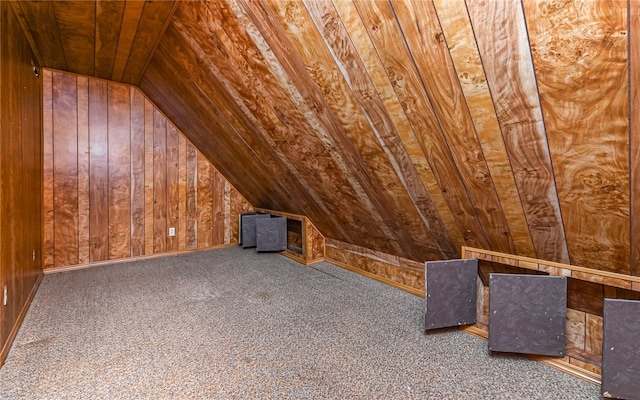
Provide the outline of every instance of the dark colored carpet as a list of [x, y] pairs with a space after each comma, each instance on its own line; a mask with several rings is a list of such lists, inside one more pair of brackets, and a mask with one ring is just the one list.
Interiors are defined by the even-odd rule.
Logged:
[[134, 399], [138, 398], [231, 399], [269, 398], [274, 399], [599, 399], [599, 387], [519, 356], [489, 356], [486, 342], [457, 330], [424, 335], [422, 299], [326, 263], [307, 268], [277, 254], [257, 254], [254, 250], [231, 248], [143, 261], [131, 262], [45, 276], [4, 367], [0, 368], [0, 399]]

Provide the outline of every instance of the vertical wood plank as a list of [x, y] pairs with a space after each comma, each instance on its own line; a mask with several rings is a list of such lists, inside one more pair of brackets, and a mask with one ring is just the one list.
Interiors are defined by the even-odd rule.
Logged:
[[198, 248], [210, 247], [213, 243], [213, 214], [212, 169], [210, 164], [206, 158], [200, 153], [198, 153], [197, 164], [197, 193], [198, 213], [197, 211], [198, 220], [197, 224], [198, 228], [198, 238], [197, 242]]
[[167, 194], [166, 175], [166, 155], [167, 133], [167, 122], [164, 116], [158, 111], [154, 109], [154, 131], [153, 135], [154, 139], [153, 154], [154, 168], [154, 181], [153, 190], [154, 196], [153, 247], [154, 253], [166, 252], [167, 226], [167, 205], [166, 198]]
[[212, 245], [219, 245], [224, 243], [225, 228], [224, 224], [225, 220], [224, 210], [225, 206], [225, 178], [211, 165], [212, 179], [212, 195], [213, 199], [212, 214]]
[[[486, 189], [480, 179], [482, 174], [476, 174], [475, 167], [482, 163], [474, 153], [470, 158], [465, 148], [457, 158], [467, 158], [471, 163], [456, 163], [455, 151], [450, 148], [431, 104], [429, 98], [398, 25], [389, 3], [358, 1], [354, 1], [355, 6], [365, 28], [372, 46], [377, 52], [381, 64], [405, 115], [410, 123], [420, 147], [415, 151], [421, 151], [426, 158], [440, 189], [448, 204], [464, 237], [467, 244], [475, 243], [476, 247], [512, 250], [510, 246], [505, 246], [503, 238], [490, 237], [485, 234], [482, 223], [492, 218], [480, 207], [476, 207], [492, 197], [482, 197]], [[479, 190], [467, 190], [469, 185], [475, 185]]]
[[43, 159], [43, 269], [54, 267], [55, 250], [54, 235], [54, 175], [53, 118], [53, 107], [52, 74], [51, 70], [44, 70], [42, 75], [43, 77], [43, 148], [44, 152]]
[[107, 86], [108, 92], [108, 141], [109, 193], [109, 258], [113, 259], [131, 257], [131, 132], [130, 88], [119, 84], [109, 83]]
[[198, 227], [198, 201], [197, 197], [198, 177], [198, 153], [194, 145], [188, 141], [186, 148], [186, 233], [186, 245], [188, 249], [194, 249], [198, 247], [198, 241], [197, 237]]
[[115, 81], [119, 81], [123, 78], [124, 71], [130, 55], [138, 24], [144, 8], [145, 2], [127, 1], [125, 5], [122, 22], [123, 29], [120, 30], [117, 47], [113, 64], [111, 79]]
[[224, 207], [223, 211], [224, 219], [223, 223], [224, 231], [224, 244], [231, 244], [231, 221], [233, 218], [231, 212], [231, 184], [227, 180], [223, 178], [224, 182], [224, 198], [223, 203]]
[[584, 312], [571, 309], [567, 309], [566, 342], [567, 349], [585, 350], [586, 323], [586, 313]]
[[145, 254], [145, 147], [145, 100], [142, 92], [135, 88], [131, 88], [130, 93], [131, 115], [131, 256], [140, 256]]
[[60, 41], [61, 41], [67, 66], [67, 70], [86, 75], [93, 76], [95, 69], [95, 24], [96, 2], [56, 2], [52, 2], [55, 15], [57, 20], [55, 25], [58, 29]]
[[[370, 51], [373, 45], [353, 3], [340, 0], [333, 0], [334, 6], [343, 24], [349, 35], [350, 40], [354, 46], [384, 105], [385, 110], [391, 119], [400, 139], [417, 171], [422, 184], [425, 188], [455, 244], [459, 246], [474, 243], [479, 244], [472, 235], [462, 233], [461, 227], [473, 224], [477, 225], [477, 219], [474, 223], [473, 215], [458, 211], [454, 214], [456, 201], [451, 198], [452, 191], [448, 190], [443, 193], [419, 141], [418, 132], [414, 131], [407, 117], [387, 75], [381, 60], [375, 52]], [[465, 224], [461, 219], [469, 219], [470, 223]]]
[[187, 177], [186, 170], [186, 144], [187, 140], [181, 133], [179, 136], [179, 180], [178, 184], [179, 188], [179, 194], [178, 198], [179, 202], [179, 207], [178, 211], [179, 215], [178, 229], [177, 230], [179, 245], [179, 250], [186, 250], [186, 181]]
[[144, 182], [145, 186], [144, 195], [145, 209], [144, 213], [145, 235], [145, 255], [150, 255], [154, 253], [154, 107], [149, 101], [145, 99], [144, 110], [144, 135], [145, 157], [145, 173]]
[[90, 262], [107, 260], [109, 256], [109, 202], [108, 139], [108, 118], [106, 105], [108, 100], [107, 89], [107, 81], [94, 79], [89, 81], [89, 138], [90, 146], [89, 163], [90, 183], [89, 194], [90, 212], [89, 216], [90, 250]]
[[[177, 235], [179, 222], [179, 133], [173, 124], [167, 123], [166, 163], [167, 207], [167, 233], [170, 228], [174, 228]], [[168, 236], [166, 251], [177, 251], [179, 248], [178, 236]]]
[[78, 264], [78, 189], [77, 120], [77, 97], [76, 76], [68, 74], [56, 74], [53, 78], [53, 109], [54, 113], [53, 128], [54, 152], [54, 218], [55, 267], [73, 265]]
[[[526, 216], [536, 252], [538, 258], [569, 264], [569, 258], [558, 198], [537, 87], [521, 2], [515, 1], [497, 2], [489, 0], [467, 1], [467, 8], [476, 34], [475, 38], [477, 42], [500, 125]], [[488, 25], [494, 29], [485, 29]]]
[[629, 173], [627, 9], [625, 0], [570, 2], [554, 7], [548, 7], [540, 0], [523, 3], [549, 146], [555, 174], [571, 264], [628, 274], [630, 250], [629, 243]]
[[88, 81], [87, 77], [77, 76], [77, 113], [78, 117], [77, 124], [78, 133], [77, 142], [78, 164], [77, 163], [78, 181], [78, 247], [78, 264], [84, 264], [89, 262], [90, 258], [90, 236], [89, 232], [90, 226], [89, 217], [90, 219], [89, 186], [90, 177], [89, 174], [89, 104]]
[[230, 203], [231, 215], [233, 216], [230, 221], [230, 239], [231, 243], [238, 243], [239, 239], [239, 220], [237, 216], [242, 213], [247, 212], [253, 211], [246, 207], [246, 202], [242, 196], [235, 187], [231, 186], [230, 191]]
[[[516, 253], [532, 257], [536, 256], [531, 235], [520, 197], [512, 195], [518, 192], [513, 172], [486, 79], [485, 74], [464, 0], [453, 0], [446, 2], [434, 0], [432, 6], [427, 2], [412, 2], [413, 11], [422, 16], [418, 19], [411, 17], [412, 24], [403, 27], [410, 43], [428, 51], [422, 51], [418, 57], [414, 51], [414, 57], [427, 63], [422, 65], [422, 73], [437, 75], [434, 71], [447, 71], [439, 77], [443, 77], [440, 84], [449, 79], [452, 90], [444, 98], [452, 97], [452, 102], [460, 102], [462, 106], [459, 113], [463, 117], [457, 121], [465, 121], [462, 125], [468, 124], [470, 131], [475, 133], [487, 165], [487, 169], [494, 185], [496, 194], [514, 243]], [[425, 32], [437, 32], [441, 28], [447, 43]], [[456, 120], [454, 106], [449, 108], [452, 121]], [[443, 68], [429, 68], [440, 61]], [[415, 30], [419, 25], [423, 29]], [[394, 6], [400, 3], [394, 1]]]
[[585, 350], [589, 353], [598, 356], [602, 356], [603, 330], [603, 317], [587, 313], [586, 316], [586, 327]]
[[95, 34], [95, 76], [99, 78], [110, 79], [113, 69], [113, 65], [116, 53], [119, 33], [121, 29], [122, 17], [124, 12], [125, 2], [113, 1], [96, 1]]
[[640, 276], [640, 2], [636, 1], [629, 1], [629, 30], [630, 51], [629, 55], [630, 81], [630, 136], [629, 134], [631, 160], [630, 169], [630, 197], [631, 205], [630, 209], [631, 227], [630, 240], [631, 246], [630, 273], [635, 276]]

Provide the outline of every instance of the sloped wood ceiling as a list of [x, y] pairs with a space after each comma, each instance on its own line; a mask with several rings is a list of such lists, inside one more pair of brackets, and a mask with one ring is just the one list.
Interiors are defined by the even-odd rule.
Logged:
[[137, 84], [161, 36], [178, 4], [174, 1], [42, 1], [12, 1], [11, 4], [35, 52], [40, 64], [51, 68], [133, 84]]
[[[179, 2], [140, 79], [139, 86], [255, 206], [308, 215], [327, 237], [416, 260], [455, 257], [467, 245], [623, 273], [640, 274], [640, 230], [639, 169], [638, 95], [639, 2], [619, 0], [548, 1], [544, 0], [291, 0], [222, 0], [206, 2]], [[146, 57], [132, 49], [128, 60]], [[15, 7], [25, 15], [30, 7]]]

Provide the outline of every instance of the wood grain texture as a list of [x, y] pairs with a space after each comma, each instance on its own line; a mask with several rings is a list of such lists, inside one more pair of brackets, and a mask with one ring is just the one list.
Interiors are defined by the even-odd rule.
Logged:
[[588, 267], [629, 274], [629, 185], [627, 29], [626, 3], [622, 1], [599, 2], [584, 1], [553, 6], [544, 1], [532, 1], [523, 3], [551, 156], [553, 163], [571, 263]]
[[[274, 208], [299, 210], [293, 199], [282, 194], [281, 185], [271, 176], [265, 175], [266, 167], [246, 147], [246, 143], [235, 136], [213, 135], [209, 132], [224, 132], [228, 129], [221, 119], [215, 106], [200, 92], [196, 84], [182, 85], [180, 90], [173, 90], [176, 80], [167, 78], [172, 75], [177, 76], [185, 72], [171, 63], [171, 51], [167, 51], [161, 43], [149, 65], [140, 84], [146, 95], [155, 102], [162, 105], [163, 110], [172, 121], [209, 160], [219, 159], [228, 160], [242, 160], [245, 168], [239, 169], [236, 165], [220, 164], [215, 165], [233, 185], [241, 183], [252, 204], [258, 201], [274, 201]], [[213, 112], [212, 119], [204, 118], [205, 114], [210, 117]], [[252, 171], [251, 175], [245, 172]]]
[[477, 180], [472, 166], [479, 163], [476, 157], [470, 158], [468, 165], [456, 164], [423, 85], [419, 74], [397, 23], [390, 4], [363, 1], [354, 3], [383, 65], [394, 90], [403, 107], [404, 112], [411, 123], [422, 150], [428, 156], [429, 164], [454, 216], [458, 217], [458, 223], [465, 236], [466, 243], [474, 242], [483, 247], [503, 245], [504, 239], [496, 240], [490, 243], [479, 222], [480, 210], [476, 209], [472, 201], [480, 195], [479, 191], [470, 190], [467, 186]]
[[187, 216], [186, 212], [187, 194], [187, 168], [186, 164], [187, 160], [187, 140], [181, 133], [179, 136], [179, 182], [178, 180], [179, 192], [178, 201], [179, 225], [177, 229], [179, 245], [179, 250], [186, 250], [186, 224]]
[[[179, 137], [179, 133], [173, 124], [168, 123], [167, 129], [166, 150], [166, 169], [167, 211], [167, 236], [169, 227], [174, 229], [178, 235], [179, 215]], [[179, 245], [178, 236], [168, 236], [167, 239], [167, 251], [173, 252], [179, 250]]]
[[145, 99], [144, 110], [144, 115], [145, 131], [144, 135], [145, 155], [145, 172], [144, 176], [145, 190], [145, 209], [144, 213], [145, 229], [145, 254], [149, 255], [154, 253], [154, 106], [149, 100]]
[[[252, 57], [245, 57], [246, 50], [236, 48], [237, 43], [252, 43], [248, 36], [228, 38], [218, 21], [223, 19], [230, 24], [234, 19], [233, 15], [223, 14], [219, 3], [192, 5], [197, 8], [196, 14], [207, 16], [207, 23], [198, 25], [208, 27], [201, 35], [192, 37], [197, 21], [181, 20], [169, 29], [163, 43], [180, 53], [180, 62], [184, 69], [191, 71], [200, 64], [213, 65], [216, 60], [225, 60], [221, 69], [212, 69], [205, 77], [198, 79], [197, 84], [218, 109], [222, 110], [226, 120], [221, 123], [233, 125], [233, 129], [274, 174], [282, 177], [281, 182], [288, 187], [288, 196], [293, 197], [292, 192], [300, 193], [298, 201], [310, 213], [326, 212], [325, 201], [316, 195], [317, 188], [325, 183], [337, 185], [323, 168], [319, 168], [320, 160], [313, 163], [288, 162], [293, 154], [306, 154], [308, 159], [318, 160], [316, 146], [308, 146], [302, 138], [305, 132], [312, 130], [301, 113], [297, 111], [295, 105], [278, 109], [272, 107], [277, 100], [292, 102], [284, 90], [268, 90], [279, 86], [270, 84], [275, 78], [263, 72], [257, 75], [248, 67], [253, 64], [263, 65], [261, 70], [269, 69], [257, 49], [252, 51]], [[220, 43], [204, 51], [198, 47], [196, 52], [186, 52], [194, 41], [205, 43], [211, 37], [219, 37]], [[307, 180], [298, 168], [313, 174], [315, 179]], [[257, 129], [261, 135], [251, 135], [251, 131]], [[251, 115], [245, 115], [249, 110]]]
[[[485, 0], [468, 2], [467, 6], [486, 75], [487, 83], [491, 91], [498, 119], [517, 186], [519, 197], [523, 204], [537, 258], [565, 263], [569, 262], [568, 252], [546, 134], [537, 89], [521, 2], [509, 2], [499, 3]], [[482, 29], [491, 25], [494, 29]]]
[[[335, 84], [337, 90], [353, 93], [353, 100], [346, 98], [353, 103], [352, 108], [359, 108], [362, 112], [358, 114], [362, 121], [354, 120], [353, 123], [363, 127], [369, 125], [368, 129], [347, 129], [349, 136], [357, 145], [358, 151], [364, 155], [363, 160], [371, 171], [372, 176], [380, 182], [381, 190], [386, 196], [393, 210], [402, 210], [398, 221], [412, 239], [424, 245], [433, 240], [433, 245], [444, 247], [443, 251], [448, 254], [457, 254], [457, 250], [451, 244], [451, 238], [446, 235], [447, 231], [441, 221], [428, 218], [437, 214], [415, 166], [402, 143], [391, 118], [387, 112], [381, 98], [376, 95], [376, 87], [369, 77], [356, 49], [351, 43], [348, 33], [340, 22], [340, 17], [329, 2], [306, 1], [305, 5], [312, 19], [322, 36], [331, 53], [325, 56], [331, 63], [324, 68], [331, 71], [330, 65], [334, 64], [334, 74], [342, 73], [344, 77], [344, 85]], [[353, 118], [353, 113], [344, 107], [340, 107], [345, 113], [342, 118]], [[442, 237], [438, 237], [434, 232], [443, 232]], [[308, 40], [305, 34], [305, 40], [300, 42], [303, 46]]]
[[108, 111], [107, 104], [108, 98], [106, 81], [96, 80], [89, 80], [89, 133], [90, 151], [89, 158], [90, 186], [89, 191], [90, 213], [90, 262], [107, 260], [109, 256], [109, 206], [108, 157]]
[[[382, 154], [385, 161], [379, 162], [374, 171], [384, 175], [390, 187], [401, 187], [395, 172], [384, 173], [388, 168], [388, 161], [379, 148], [379, 144], [364, 119], [358, 122], [363, 115], [355, 104], [348, 89], [339, 87], [343, 80], [333, 78], [340, 73], [329, 53], [322, 44], [322, 40], [313, 27], [313, 23], [304, 9], [293, 2], [281, 3], [269, 1], [269, 7], [257, 3], [241, 2], [251, 21], [255, 25], [306, 103], [319, 105], [311, 115], [324, 130], [316, 132], [323, 142], [336, 149], [336, 155], [331, 154], [338, 169], [332, 170], [333, 176], [344, 176], [354, 192], [355, 198], [351, 200], [345, 199], [339, 202], [346, 205], [350, 200], [355, 202], [346, 220], [340, 213], [341, 220], [347, 221], [351, 219], [372, 221], [369, 227], [362, 223], [346, 225], [353, 231], [363, 228], [369, 232], [363, 238], [362, 233], [356, 234], [357, 240], [361, 245], [399, 254], [410, 254], [415, 258], [443, 258], [452, 247], [450, 239], [437, 241], [431, 236], [421, 236], [421, 246], [410, 245], [413, 239], [394, 219], [402, 215], [396, 208], [395, 213], [380, 183], [380, 174], [376, 178], [367, 164]], [[298, 57], [292, 57], [287, 49], [290, 45], [294, 48]], [[302, 45], [301, 32], [306, 32], [305, 39], [310, 45]], [[431, 232], [447, 233], [444, 229], [435, 229]], [[366, 216], [360, 217], [359, 210], [366, 210]], [[408, 226], [417, 226], [414, 220]], [[310, 79], [316, 85], [308, 85]]]
[[129, 55], [122, 77], [122, 82], [132, 84], [137, 84], [147, 64], [149, 59], [157, 47], [157, 43], [177, 6], [177, 2], [171, 1], [162, 1], [158, 2], [145, 2], [143, 9], [136, 27], [135, 36], [130, 48]]
[[[430, 166], [426, 155], [423, 150], [395, 92], [380, 59], [375, 52], [370, 51], [373, 45], [355, 7], [351, 1], [334, 1], [334, 6], [340, 17], [341, 22], [347, 31], [351, 42], [357, 51], [362, 62], [383, 103], [388, 115], [392, 122], [402, 144], [415, 167], [422, 185], [427, 191], [445, 226], [447, 231], [456, 245], [461, 246], [465, 241], [457, 222], [441, 190]], [[421, 200], [415, 199], [416, 204], [423, 213], [429, 210], [428, 206], [423, 205]]]
[[64, 53], [64, 57], [67, 69], [83, 75], [94, 75], [95, 69], [95, 23], [96, 3], [92, 2], [77, 2], [72, 5], [64, 2], [53, 2], [53, 9], [55, 16], [58, 29], [59, 37]]
[[140, 256], [145, 254], [145, 143], [145, 99], [142, 93], [137, 90], [130, 89], [131, 125], [131, 232], [131, 256]]
[[153, 229], [153, 249], [154, 253], [166, 252], [167, 238], [168, 233], [167, 224], [167, 193], [166, 170], [167, 136], [167, 120], [159, 111], [154, 109], [153, 114], [153, 119], [154, 123], [153, 130], [153, 160], [154, 166], [153, 171], [154, 191], [153, 212], [154, 216]]
[[133, 28], [138, 26], [145, 4], [144, 2], [126, 1], [124, 9], [122, 23], [122, 28], [119, 33], [116, 52], [113, 62], [113, 67], [111, 79], [115, 81], [120, 81], [123, 77], [129, 58], [131, 58], [131, 51], [137, 30]]
[[195, 147], [188, 141], [186, 149], [186, 193], [187, 197], [186, 204], [186, 214], [185, 218], [186, 226], [186, 245], [188, 249], [193, 249], [198, 247], [197, 230], [198, 232], [198, 204], [196, 194], [198, 190], [198, 153]]
[[253, 212], [254, 210], [253, 206], [241, 195], [235, 187], [231, 186], [230, 189], [230, 214], [230, 243], [238, 243], [239, 237], [239, 220], [238, 215], [248, 212]]
[[88, 263], [90, 259], [90, 224], [89, 179], [90, 175], [89, 166], [89, 100], [88, 79], [85, 77], [77, 77], [77, 187], [78, 215], [78, 264]]
[[56, 221], [54, 225], [55, 266], [73, 265], [78, 263], [78, 188], [77, 123], [78, 119], [77, 108], [76, 76], [61, 74], [53, 77], [53, 147], [55, 152], [53, 165], [54, 169], [54, 183], [53, 202]]
[[99, 1], [95, 4], [96, 9], [95, 22], [95, 77], [106, 79], [110, 79], [112, 76], [114, 60], [115, 59], [120, 31], [122, 26], [125, 2]]
[[329, 238], [326, 243], [326, 259], [331, 262], [336, 262], [343, 265], [352, 267], [365, 272], [389, 282], [398, 284], [407, 288], [412, 288], [414, 292], [420, 293], [424, 293], [424, 271], [411, 268], [407, 268], [402, 266], [399, 258], [391, 255], [369, 250], [365, 248], [338, 241]]
[[[12, 8], [32, 48], [36, 49], [38, 62], [40, 65], [61, 70], [65, 70], [67, 66], [61, 41], [53, 6], [53, 2], [8, 2]], [[46, 27], [45, 29], [33, 29], [37, 20], [39, 26]]]
[[131, 257], [131, 119], [130, 96], [129, 87], [108, 82], [107, 88], [108, 98], [107, 110], [108, 114], [108, 131], [109, 205], [109, 259]]
[[[495, 204], [500, 204], [504, 226], [497, 225], [496, 229], [506, 227], [510, 233], [516, 253], [529, 256], [536, 256], [528, 225], [519, 196], [514, 195], [518, 191], [490, 92], [464, 0], [456, 0], [445, 3], [440, 0], [435, 0], [432, 7], [426, 2], [416, 2], [404, 9], [404, 3], [395, 2], [394, 7], [423, 77], [432, 75], [435, 79], [434, 84], [427, 83], [430, 79], [425, 80], [426, 85], [432, 89], [432, 102], [442, 104], [445, 114], [440, 114], [441, 126], [445, 119], [453, 122], [453, 137], [457, 139], [472, 152], [477, 151], [482, 153], [486, 164], [485, 169], [475, 171], [490, 174], [497, 200], [482, 206], [492, 210]], [[440, 40], [425, 32], [437, 32], [441, 28], [445, 38]], [[459, 133], [461, 128], [476, 137], [465, 140]], [[434, 69], [429, 65], [439, 64], [445, 67]], [[454, 141], [449, 134], [448, 140], [450, 147]], [[500, 217], [493, 217], [494, 224]], [[399, 11], [414, 9], [406, 13]], [[419, 48], [425, 49], [417, 54]], [[419, 23], [422, 29], [416, 29]], [[425, 25], [431, 29], [423, 29]]]
[[629, 4], [629, 44], [630, 92], [630, 120], [629, 135], [630, 157], [630, 218], [631, 222], [630, 235], [631, 252], [630, 257], [630, 274], [640, 277], [640, 122], [637, 117], [640, 113], [640, 2], [632, 1]]
[[[42, 145], [43, 128], [51, 129], [46, 134], [52, 143], [54, 137], [52, 120], [45, 121], [41, 118], [43, 107], [53, 107], [52, 103], [42, 104], [43, 76], [39, 79], [34, 76], [30, 63], [36, 59], [30, 47], [28, 38], [23, 33], [19, 22], [8, 3], [3, 1], [0, 6], [0, 282], [6, 290], [6, 304], [0, 305], [0, 365], [4, 362], [42, 275], [42, 251], [43, 215], [42, 192], [43, 188]], [[52, 80], [48, 79], [46, 91], [52, 93]]]
[[567, 349], [585, 350], [586, 321], [586, 313], [570, 309], [567, 309], [567, 333], [566, 335]]
[[204, 189], [212, 187], [212, 181], [213, 171], [205, 157], [198, 153], [197, 166], [197, 186], [199, 195], [197, 198], [197, 239], [198, 247], [206, 247], [213, 244], [213, 196], [211, 192]]
[[585, 348], [587, 352], [597, 356], [602, 356], [603, 329], [603, 317], [590, 314], [586, 314], [586, 325]]
[[43, 107], [42, 111], [43, 115], [43, 186], [43, 234], [42, 238], [43, 242], [43, 247], [42, 258], [43, 268], [49, 268], [54, 266], [55, 253], [54, 230], [54, 176], [53, 153], [53, 99], [52, 84], [53, 74], [48, 69], [43, 72]]
[[225, 217], [224, 213], [225, 201], [225, 180], [219, 172], [214, 168], [211, 175], [212, 177], [212, 224], [212, 245], [224, 244], [225, 224]]
[[[181, 250], [203, 248], [232, 241], [231, 234], [237, 227], [238, 213], [254, 209], [196, 149], [154, 106], [139, 90], [130, 86], [56, 71], [44, 70], [43, 110], [44, 132], [43, 157], [39, 143], [22, 147], [22, 154], [32, 162], [49, 166], [50, 180], [43, 180], [43, 192], [50, 184], [50, 196], [42, 196], [46, 200], [41, 210], [51, 210], [49, 218], [43, 218], [44, 247], [52, 250], [46, 268], [70, 266], [125, 257], [172, 253]], [[65, 248], [71, 240], [67, 238], [61, 248], [55, 248], [54, 227], [68, 226], [67, 213], [54, 213], [54, 180], [59, 182], [75, 175], [76, 188], [71, 194], [77, 194], [77, 201], [69, 203], [77, 212], [74, 254], [88, 254], [87, 260], [80, 256], [74, 261], [69, 261]], [[197, 242], [198, 218], [198, 198], [208, 198], [210, 221], [201, 226], [209, 231], [209, 240], [199, 247]], [[69, 163], [63, 148], [54, 147], [54, 121], [68, 121], [58, 124], [58, 139], [78, 136], [71, 146], [77, 153], [77, 161]], [[72, 107], [57, 116], [55, 105], [67, 98], [78, 99]], [[210, 184], [198, 185], [198, 158], [201, 169], [207, 170]], [[160, 228], [158, 223], [175, 225], [177, 236], [168, 237], [168, 226]], [[119, 240], [130, 235], [129, 245], [111, 240], [116, 232]], [[58, 82], [57, 92], [63, 93], [61, 100], [54, 98], [53, 81]], [[41, 246], [35, 242], [27, 246], [40, 254]], [[32, 215], [39, 221], [40, 206], [31, 204], [39, 210]], [[81, 251], [83, 239], [89, 247]], [[154, 243], [165, 243], [154, 251]], [[114, 168], [117, 161], [123, 169]], [[33, 119], [34, 129], [39, 120]], [[65, 157], [56, 162], [55, 156]]]

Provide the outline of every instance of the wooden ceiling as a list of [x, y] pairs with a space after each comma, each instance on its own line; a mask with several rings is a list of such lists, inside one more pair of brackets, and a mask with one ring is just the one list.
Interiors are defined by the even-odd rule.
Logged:
[[255, 206], [308, 215], [327, 237], [416, 260], [457, 257], [461, 244], [640, 276], [640, 211], [639, 148], [637, 83], [640, 79], [638, 46], [628, 46], [640, 38], [639, 4], [622, 0], [549, 1], [545, 0], [378, 0], [222, 0], [206, 2], [91, 3], [79, 6], [62, 3], [21, 2], [13, 7], [25, 23], [45, 66], [137, 84]]
[[47, 67], [136, 85], [177, 6], [176, 1], [95, 1], [12, 1], [11, 5], [23, 28], [40, 64]]

